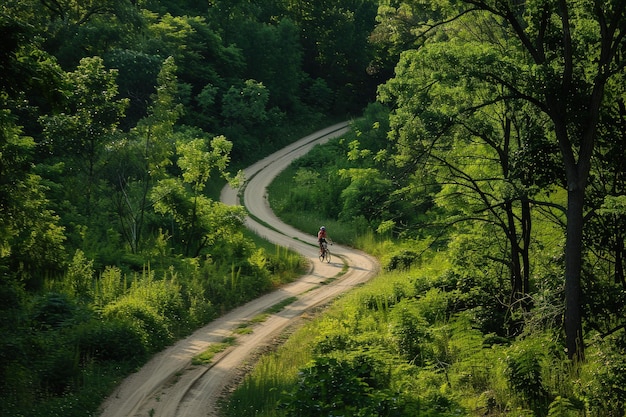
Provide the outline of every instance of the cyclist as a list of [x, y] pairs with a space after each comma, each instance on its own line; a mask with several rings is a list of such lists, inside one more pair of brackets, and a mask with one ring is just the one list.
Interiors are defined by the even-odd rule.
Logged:
[[327, 235], [327, 234], [325, 226], [321, 226], [318, 232], [317, 236], [321, 254], [323, 251], [323, 243], [326, 243], [327, 239], [331, 241], [332, 243], [332, 241]]

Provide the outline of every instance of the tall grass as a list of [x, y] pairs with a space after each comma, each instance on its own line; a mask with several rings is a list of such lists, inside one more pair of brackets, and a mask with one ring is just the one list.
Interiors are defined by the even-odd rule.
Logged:
[[277, 286], [281, 284], [287, 283], [292, 281], [303, 274], [307, 270], [306, 262], [303, 256], [296, 252], [288, 248], [282, 247], [261, 238], [257, 235], [247, 229], [244, 233], [246, 238], [254, 242], [255, 246], [263, 250], [265, 254], [270, 254], [272, 259], [272, 264], [269, 266], [272, 273], [272, 282]]
[[307, 329], [309, 323], [304, 329], [297, 332], [283, 345], [274, 352], [261, 357], [254, 369], [243, 381], [224, 406], [222, 410], [225, 417], [241, 417], [245, 416], [266, 417], [274, 417], [282, 415], [277, 407], [283, 392], [290, 390], [297, 380], [298, 372], [312, 357], [311, 348], [316, 332]]
[[297, 169], [291, 166], [281, 172], [275, 179], [268, 188], [269, 202], [272, 208], [279, 216], [283, 221], [306, 233], [310, 233], [312, 242], [316, 242], [316, 237], [320, 226], [324, 225], [327, 229], [329, 237], [336, 242], [350, 245], [354, 245], [360, 235], [367, 233], [367, 229], [356, 223], [348, 223], [332, 220], [322, 214], [313, 206], [308, 205], [304, 208], [299, 208], [296, 212], [288, 208], [292, 205], [294, 182], [293, 178], [296, 174]]

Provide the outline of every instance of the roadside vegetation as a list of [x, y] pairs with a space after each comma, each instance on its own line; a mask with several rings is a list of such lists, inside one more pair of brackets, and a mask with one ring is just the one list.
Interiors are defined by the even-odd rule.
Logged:
[[328, 314], [314, 318], [289, 346], [262, 360], [257, 372], [244, 382], [252, 394], [235, 393], [228, 412], [243, 415], [446, 416], [452, 415], [624, 417], [626, 376], [626, 166], [626, 84], [625, 79], [626, 5], [625, 1], [359, 0], [288, 1], [278, 0], [127, 0], [77, 1], [5, 0], [0, 9], [0, 416], [92, 416], [115, 384], [152, 355], [225, 311], [293, 279], [303, 267], [299, 256], [255, 239], [243, 229], [244, 210], [217, 202], [223, 184], [241, 182], [240, 169], [317, 128], [353, 117], [352, 132], [302, 157], [271, 187], [271, 204], [279, 215], [313, 236], [323, 223], [336, 241], [364, 249], [380, 258], [385, 270], [377, 280], [338, 301]]

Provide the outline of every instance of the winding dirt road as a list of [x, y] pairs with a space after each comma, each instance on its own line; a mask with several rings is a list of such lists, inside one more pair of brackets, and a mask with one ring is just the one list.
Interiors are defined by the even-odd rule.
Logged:
[[[225, 187], [220, 200], [229, 205], [239, 204], [241, 195], [250, 214], [246, 219], [246, 226], [271, 242], [290, 248], [304, 255], [309, 261], [310, 271], [294, 282], [244, 305], [228, 313], [156, 355], [140, 370], [126, 379], [102, 405], [102, 417], [152, 416], [157, 417], [186, 417], [217, 416], [217, 402], [225, 390], [234, 383], [249, 359], [266, 347], [290, 324], [299, 318], [305, 311], [328, 302], [340, 294], [368, 280], [376, 274], [378, 267], [376, 260], [362, 252], [337, 245], [332, 246], [333, 258], [331, 264], [322, 263], [318, 260], [315, 233], [318, 225], [311, 225], [311, 232], [307, 234], [284, 224], [272, 213], [267, 202], [266, 188], [275, 176], [289, 165], [292, 160], [307, 153], [315, 144], [324, 142], [345, 132], [348, 124], [341, 123], [312, 134], [256, 163], [244, 171], [247, 181], [241, 191]], [[229, 336], [236, 336], [236, 344], [216, 356], [209, 366], [193, 366], [191, 358]], [[233, 331], [270, 307], [290, 297], [297, 297], [296, 301], [261, 323], [253, 325], [251, 334], [237, 335]], [[319, 285], [327, 280], [328, 285]]]

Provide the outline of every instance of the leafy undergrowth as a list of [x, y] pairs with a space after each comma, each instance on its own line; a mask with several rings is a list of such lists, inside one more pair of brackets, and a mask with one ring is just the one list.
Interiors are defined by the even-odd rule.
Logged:
[[[606, 354], [606, 346], [590, 348], [590, 356], [584, 365], [575, 366], [567, 359], [557, 332], [545, 331], [514, 338], [485, 332], [484, 310], [476, 299], [482, 296], [478, 292], [468, 295], [460, 292], [446, 274], [446, 263], [435, 260], [427, 266], [402, 272], [385, 272], [371, 282], [336, 301], [328, 311], [307, 323], [280, 348], [262, 358], [223, 408], [224, 416], [412, 416], [603, 416], [620, 406], [619, 388], [607, 384], [621, 382], [620, 372], [610, 375], [610, 370], [625, 365], [624, 357], [616, 353]], [[460, 302], [475, 307], [459, 309]]]
[[[15, 300], [15, 309], [10, 302], [0, 309], [3, 337], [0, 352], [3, 373], [0, 397], [0, 416], [63, 417], [94, 415], [101, 402], [124, 377], [139, 367], [152, 355], [228, 310], [292, 280], [301, 274], [304, 264], [300, 256], [285, 249], [273, 246], [258, 247], [247, 244], [236, 262], [218, 264], [210, 259], [204, 262], [194, 260], [173, 262], [170, 268], [155, 270], [147, 267], [139, 273], [123, 272], [120, 268], [110, 267], [98, 275], [93, 269], [92, 262], [78, 252], [67, 276], [47, 283], [48, 291], [24, 306], [19, 304], [19, 288], [0, 288], [0, 297]], [[210, 362], [210, 356], [227, 347], [222, 345], [195, 359], [197, 364]]]

